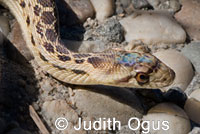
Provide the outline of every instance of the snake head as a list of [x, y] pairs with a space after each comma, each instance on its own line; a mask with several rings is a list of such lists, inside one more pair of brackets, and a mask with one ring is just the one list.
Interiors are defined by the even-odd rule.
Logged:
[[128, 53], [124, 54], [119, 58], [118, 59], [118, 63], [123, 64], [123, 66], [127, 69], [131, 71], [131, 74], [126, 81], [118, 81], [119, 84], [127, 84], [128, 87], [143, 88], [149, 88], [153, 89], [156, 88], [160, 88], [168, 86], [172, 83], [175, 77], [175, 72], [170, 68], [154, 56], [148, 53], [144, 53], [134, 52], [132, 53]]

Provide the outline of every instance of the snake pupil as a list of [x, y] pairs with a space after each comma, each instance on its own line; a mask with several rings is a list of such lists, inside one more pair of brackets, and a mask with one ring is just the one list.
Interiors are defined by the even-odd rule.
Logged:
[[139, 84], [143, 84], [148, 82], [149, 80], [149, 76], [147, 74], [143, 73], [141, 73], [141, 72], [136, 75], [136, 80], [137, 80]]
[[143, 79], [141, 80], [146, 79], [146, 76], [141, 74], [140, 77], [140, 79]]

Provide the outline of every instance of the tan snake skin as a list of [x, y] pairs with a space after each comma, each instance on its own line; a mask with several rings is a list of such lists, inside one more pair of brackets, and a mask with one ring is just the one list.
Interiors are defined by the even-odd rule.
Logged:
[[82, 85], [108, 85], [120, 87], [143, 88], [159, 88], [164, 87], [169, 85], [173, 82], [175, 75], [174, 71], [167, 66], [155, 57], [149, 53], [146, 53], [142, 51], [127, 51], [118, 49], [114, 50], [108, 50], [104, 52], [98, 53], [87, 53], [81, 54], [72, 52], [65, 47], [59, 37], [57, 21], [56, 14], [57, 14], [54, 0], [0, 0], [1, 4], [10, 9], [10, 10], [20, 24], [24, 37], [29, 48], [34, 55], [35, 59], [42, 68], [54, 77], [59, 80], [68, 83]]

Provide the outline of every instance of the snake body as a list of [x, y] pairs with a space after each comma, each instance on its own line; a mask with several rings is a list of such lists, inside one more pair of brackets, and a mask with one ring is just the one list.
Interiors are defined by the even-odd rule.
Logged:
[[147, 53], [140, 51], [127, 51], [120, 49], [116, 49], [108, 50], [103, 52], [95, 53], [76, 53], [68, 50], [62, 42], [59, 35], [56, 7], [54, 0], [0, 0], [0, 3], [9, 9], [15, 17], [19, 23], [23, 32], [26, 43], [28, 46], [38, 64], [46, 71], [54, 77], [59, 80], [68, 83], [82, 85], [108, 85], [120, 87], [149, 88], [158, 88], [167, 86], [171, 84], [174, 79], [175, 75], [174, 71], [167, 66], [158, 59], [149, 53]]

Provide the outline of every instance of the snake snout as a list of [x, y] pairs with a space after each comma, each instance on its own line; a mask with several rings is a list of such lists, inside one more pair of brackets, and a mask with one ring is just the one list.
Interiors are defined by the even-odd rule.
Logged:
[[[168, 86], [172, 84], [175, 78], [175, 73], [171, 68], [164, 64], [162, 64], [161, 71], [162, 69], [161, 73], [162, 73], [162, 78], [160, 79], [160, 83], [161, 82], [163, 87], [164, 87]], [[162, 66], [163, 67], [163, 71], [162, 68]]]

